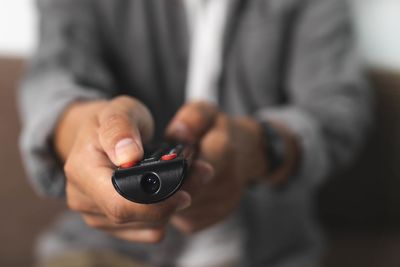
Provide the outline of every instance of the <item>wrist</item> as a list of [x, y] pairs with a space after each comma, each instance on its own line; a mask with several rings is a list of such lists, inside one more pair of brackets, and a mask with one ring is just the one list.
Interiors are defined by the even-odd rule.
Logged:
[[244, 170], [244, 175], [247, 184], [253, 183], [260, 179], [260, 177], [265, 177], [268, 172], [268, 162], [264, 147], [265, 147], [265, 139], [263, 134], [263, 130], [259, 122], [251, 118], [247, 117], [240, 117], [242, 118], [235, 119], [242, 130], [242, 138], [237, 142], [244, 146], [239, 152], [241, 157], [240, 162], [245, 163]]
[[265, 179], [277, 186], [286, 184], [291, 176], [295, 175], [300, 159], [300, 146], [297, 137], [283, 124], [277, 121], [270, 120], [263, 125], [264, 139], [264, 148], [266, 151], [266, 156], [269, 163], [269, 169]]

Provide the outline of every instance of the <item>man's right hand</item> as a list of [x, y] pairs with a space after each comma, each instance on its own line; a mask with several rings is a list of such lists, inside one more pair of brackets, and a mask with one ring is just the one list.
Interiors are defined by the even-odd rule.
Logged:
[[[173, 214], [190, 206], [191, 200], [189, 193], [181, 190], [170, 198], [160, 203], [151, 205], [143, 205], [130, 202], [119, 195], [112, 185], [111, 178], [114, 167], [141, 160], [143, 156], [143, 142], [150, 140], [153, 134], [154, 126], [152, 116], [146, 107], [138, 101], [130, 97], [121, 96], [109, 101], [82, 102], [74, 104], [67, 110], [61, 119], [55, 134], [55, 148], [65, 162], [67, 204], [71, 210], [81, 213], [85, 221], [89, 226], [106, 231], [116, 237], [130, 241], [145, 242], [157, 242], [163, 239], [166, 225]], [[201, 176], [207, 175], [207, 169], [199, 165], [199, 171]]]

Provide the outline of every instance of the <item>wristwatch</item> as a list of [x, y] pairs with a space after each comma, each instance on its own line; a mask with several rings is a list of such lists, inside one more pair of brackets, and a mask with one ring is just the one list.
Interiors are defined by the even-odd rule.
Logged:
[[287, 149], [285, 140], [277, 130], [269, 123], [265, 121], [259, 121], [262, 129], [265, 142], [264, 141], [264, 146], [265, 151], [269, 164], [269, 174], [272, 174], [280, 168], [283, 164], [285, 162]]

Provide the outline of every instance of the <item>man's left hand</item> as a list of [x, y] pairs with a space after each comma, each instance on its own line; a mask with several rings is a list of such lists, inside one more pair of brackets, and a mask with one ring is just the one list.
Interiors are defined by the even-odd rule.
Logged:
[[268, 169], [267, 162], [264, 152], [262, 130], [255, 120], [248, 118], [232, 118], [221, 112], [215, 106], [202, 102], [194, 102], [186, 105], [180, 110], [170, 124], [167, 130], [167, 137], [184, 142], [198, 145], [198, 157], [194, 164], [201, 165], [203, 170], [207, 170], [207, 174], [201, 182], [188, 182], [198, 176], [192, 172], [189, 176], [188, 180], [183, 189], [192, 193], [192, 204], [190, 208], [173, 216], [172, 224], [185, 233], [192, 233], [204, 229], [225, 219], [237, 208], [250, 181], [255, 178], [264, 176]]

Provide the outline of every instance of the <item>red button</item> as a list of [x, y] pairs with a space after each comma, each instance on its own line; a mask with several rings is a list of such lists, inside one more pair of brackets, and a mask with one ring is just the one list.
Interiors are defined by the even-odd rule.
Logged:
[[169, 161], [174, 159], [177, 158], [177, 154], [175, 153], [170, 153], [172, 154], [168, 154], [161, 157], [161, 160], [164, 161]]
[[119, 167], [126, 169], [124, 168], [130, 168], [136, 165], [136, 162], [129, 162], [127, 163], [123, 164]]

